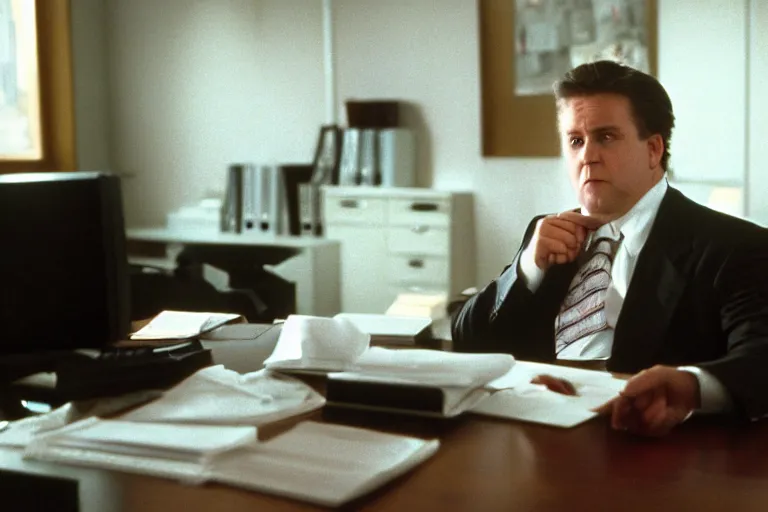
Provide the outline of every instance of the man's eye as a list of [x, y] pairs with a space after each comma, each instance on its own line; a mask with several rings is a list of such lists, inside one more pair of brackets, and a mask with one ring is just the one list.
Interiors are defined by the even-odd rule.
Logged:
[[617, 138], [613, 135], [615, 134], [608, 133], [606, 133], [602, 135], [602, 140], [606, 142], [610, 142], [615, 140]]
[[569, 141], [570, 146], [574, 148], [579, 147], [584, 144], [583, 143], [583, 139], [578, 137], [571, 137]]

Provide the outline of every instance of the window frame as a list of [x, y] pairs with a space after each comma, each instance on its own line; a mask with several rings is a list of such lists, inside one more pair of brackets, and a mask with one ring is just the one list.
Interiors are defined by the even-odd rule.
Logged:
[[47, 171], [70, 171], [76, 169], [75, 126], [73, 91], [71, 30], [70, 0], [35, 0], [40, 102], [40, 120], [42, 143], [42, 157], [38, 159], [0, 159], [0, 173]]

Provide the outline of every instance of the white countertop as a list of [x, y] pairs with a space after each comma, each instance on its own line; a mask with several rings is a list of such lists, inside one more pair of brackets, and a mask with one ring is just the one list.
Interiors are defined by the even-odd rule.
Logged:
[[301, 248], [338, 245], [338, 241], [315, 237], [303, 237], [283, 235], [268, 235], [257, 233], [224, 233], [212, 230], [173, 230], [163, 227], [154, 227], [152, 228], [127, 228], [126, 235], [128, 240], [173, 243], [187, 243], [229, 245], [273, 246], [293, 248]]

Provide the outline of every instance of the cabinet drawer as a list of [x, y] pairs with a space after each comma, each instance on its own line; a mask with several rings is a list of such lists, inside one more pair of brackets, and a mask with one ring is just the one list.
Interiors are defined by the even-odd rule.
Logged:
[[389, 202], [389, 221], [391, 225], [397, 225], [418, 226], [422, 225], [429, 226], [437, 226], [448, 227], [450, 224], [450, 200], [447, 198], [410, 198], [406, 199], [400, 198], [392, 198]]
[[324, 199], [324, 206], [325, 222], [328, 224], [364, 224], [381, 226], [384, 225], [386, 216], [386, 199], [380, 198], [330, 195], [326, 195]]
[[390, 255], [388, 259], [388, 281], [391, 283], [414, 284], [431, 284], [447, 288], [448, 278], [448, 262], [447, 258], [441, 257], [402, 255]]
[[443, 228], [422, 225], [411, 227], [390, 227], [388, 231], [388, 247], [390, 252], [420, 255], [428, 255], [447, 256], [449, 251], [449, 231]]

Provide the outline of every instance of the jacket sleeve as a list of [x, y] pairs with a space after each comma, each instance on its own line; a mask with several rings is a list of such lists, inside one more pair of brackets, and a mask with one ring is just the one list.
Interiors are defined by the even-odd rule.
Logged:
[[768, 415], [768, 247], [765, 237], [759, 237], [763, 241], [733, 251], [725, 261], [716, 278], [715, 287], [719, 295], [721, 328], [727, 337], [727, 353], [723, 358], [696, 365], [709, 372], [721, 382], [730, 393], [734, 401], [749, 418], [756, 419]]
[[512, 263], [505, 268], [501, 275], [468, 300], [464, 305], [452, 318], [452, 337], [454, 350], [458, 352], [492, 352], [511, 353], [517, 358], [529, 360], [553, 360], [553, 346], [547, 341], [546, 328], [543, 340], [540, 326], [546, 326], [547, 318], [542, 319], [543, 309], [535, 294], [528, 289], [525, 280], [519, 273], [519, 259], [532, 238], [537, 222], [541, 217], [536, 217], [529, 224], [520, 247]]

